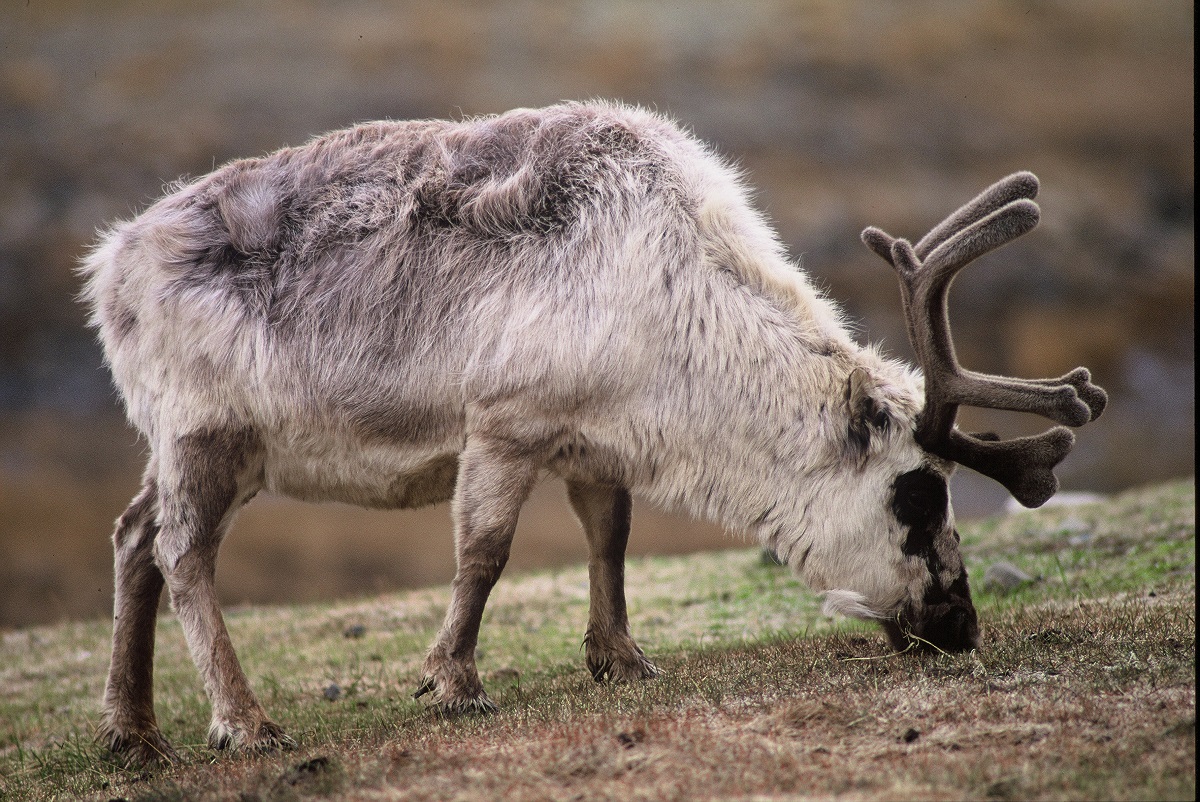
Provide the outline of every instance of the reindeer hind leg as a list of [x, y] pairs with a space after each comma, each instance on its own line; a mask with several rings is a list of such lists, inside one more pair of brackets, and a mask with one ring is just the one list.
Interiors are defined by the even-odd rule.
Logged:
[[567, 482], [568, 498], [585, 531], [589, 546], [589, 586], [590, 598], [589, 621], [585, 639], [586, 663], [596, 682], [606, 679], [618, 682], [656, 677], [660, 672], [637, 645], [629, 631], [624, 584], [624, 562], [631, 521], [632, 502], [629, 492], [623, 488]]
[[153, 459], [142, 489], [119, 519], [113, 536], [115, 572], [113, 645], [98, 736], [111, 750], [136, 765], [151, 765], [176, 761], [179, 757], [160, 731], [155, 716], [153, 698], [153, 658], [157, 612], [164, 579], [153, 559], [153, 547], [158, 531], [159, 498]]
[[165, 578], [173, 608], [181, 624], [189, 651], [202, 677], [213, 708], [208, 740], [213, 747], [255, 751], [273, 751], [295, 745], [269, 717], [253, 692], [236, 655], [218, 603], [214, 581], [218, 547], [237, 509], [257, 490], [257, 478], [250, 461], [257, 458], [254, 434], [243, 430], [212, 430], [187, 435], [174, 442], [160, 472], [161, 528], [155, 547], [155, 558]]

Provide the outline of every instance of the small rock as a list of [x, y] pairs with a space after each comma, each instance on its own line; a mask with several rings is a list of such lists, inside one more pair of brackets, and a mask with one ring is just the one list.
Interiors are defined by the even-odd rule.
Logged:
[[1013, 591], [1036, 580], [1011, 563], [1004, 561], [994, 563], [987, 568], [983, 580], [983, 586], [986, 591], [999, 593], [1003, 595]]
[[1059, 524], [1059, 529], [1063, 532], [1074, 535], [1091, 531], [1091, 526], [1085, 521], [1074, 515], [1070, 515]]
[[1092, 526], [1076, 516], [1072, 515], [1061, 522], [1058, 528], [1060, 533], [1068, 536], [1067, 542], [1071, 547], [1080, 548], [1089, 546], [1093, 540]]
[[361, 638], [365, 635], [366, 627], [360, 624], [356, 624], [346, 628], [343, 633], [344, 637], [350, 639], [356, 639]]
[[334, 683], [326, 687], [323, 692], [324, 698], [329, 701], [336, 701], [342, 696], [342, 690], [338, 684]]

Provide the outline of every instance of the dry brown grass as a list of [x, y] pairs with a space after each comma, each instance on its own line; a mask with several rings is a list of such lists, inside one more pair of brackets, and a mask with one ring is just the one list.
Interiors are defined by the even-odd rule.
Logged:
[[992, 621], [983, 650], [970, 656], [888, 657], [879, 639], [848, 634], [687, 653], [664, 662], [669, 674], [658, 682], [619, 687], [597, 686], [575, 673], [504, 695], [505, 711], [495, 718], [439, 721], [424, 713], [401, 717], [388, 732], [339, 733], [335, 743], [318, 744], [287, 758], [193, 765], [162, 780], [120, 786], [133, 799], [169, 799], [177, 788], [185, 798], [285, 799], [314, 793], [349, 799], [618, 799], [673, 800], [750, 798], [933, 799], [1068, 799], [1191, 798], [1195, 791], [1194, 591], [1182, 590], [1153, 597], [1127, 597], [1020, 610]]

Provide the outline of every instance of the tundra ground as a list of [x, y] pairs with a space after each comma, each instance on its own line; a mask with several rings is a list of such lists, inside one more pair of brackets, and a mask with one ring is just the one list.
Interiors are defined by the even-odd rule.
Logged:
[[[271, 713], [301, 743], [297, 752], [245, 758], [216, 754], [203, 745], [209, 710], [174, 618], [160, 620], [156, 675], [159, 719], [184, 756], [182, 765], [151, 772], [122, 768], [93, 741], [111, 626], [98, 621], [6, 632], [0, 649], [0, 798], [285, 799], [327, 796], [354, 799], [685, 799], [726, 798], [967, 799], [1195, 798], [1195, 480], [1132, 492], [1087, 506], [1017, 513], [963, 527], [964, 547], [984, 629], [982, 648], [966, 655], [892, 655], [882, 634], [864, 625], [820, 619], [819, 601], [754, 549], [630, 561], [628, 582], [633, 632], [665, 673], [659, 680], [616, 686], [596, 685], [583, 666], [580, 642], [586, 619], [586, 571], [583, 567], [502, 578], [487, 611], [479, 648], [479, 665], [489, 691], [503, 709], [496, 716], [440, 719], [409, 697], [449, 596], [445, 587], [343, 603], [231, 610], [228, 623], [248, 674]], [[986, 567], [1003, 558], [1036, 580], [1004, 596], [982, 590]]]

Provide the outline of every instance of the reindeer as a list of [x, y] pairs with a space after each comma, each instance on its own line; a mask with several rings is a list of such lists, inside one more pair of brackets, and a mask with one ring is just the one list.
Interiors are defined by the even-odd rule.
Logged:
[[153, 713], [152, 665], [157, 607], [164, 584], [213, 706], [209, 742], [215, 748], [274, 750], [294, 743], [266, 714], [239, 665], [213, 589], [217, 551], [238, 509], [262, 489], [302, 499], [404, 509], [452, 499], [457, 567], [445, 622], [426, 656], [419, 688], [442, 711], [492, 711], [473, 659], [484, 605], [505, 564], [519, 511], [539, 476], [559, 475], [589, 544], [590, 613], [585, 638], [586, 664], [596, 681], [649, 679], [659, 672], [630, 635], [622, 577], [633, 496], [755, 536], [826, 600], [825, 611], [880, 621], [894, 648], [974, 649], [980, 639], [946, 484], [956, 462], [999, 480], [1025, 505], [1040, 505], [1057, 490], [1053, 470], [1074, 440], [1061, 425], [1037, 437], [1008, 440], [962, 433], [954, 425], [958, 404], [1028, 411], [1077, 427], [1100, 415], [1107, 399], [1084, 368], [1044, 382], [985, 376], [959, 368], [950, 337], [945, 300], [952, 277], [967, 263], [1032, 229], [1038, 220], [1036, 178], [1024, 172], [998, 182], [914, 245], [870, 228], [864, 242], [896, 269], [920, 371], [853, 343], [839, 310], [791, 263], [735, 171], [697, 140], [657, 114], [609, 103], [569, 103], [462, 121], [372, 122], [257, 158], [235, 161], [171, 191], [134, 219], [113, 226], [83, 260], [84, 294], [130, 420], [150, 445], [142, 488], [115, 526], [114, 635], [100, 734], [111, 749], [143, 764], [177, 759]]

